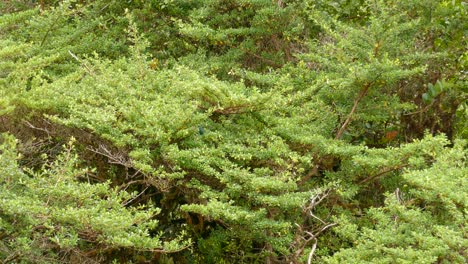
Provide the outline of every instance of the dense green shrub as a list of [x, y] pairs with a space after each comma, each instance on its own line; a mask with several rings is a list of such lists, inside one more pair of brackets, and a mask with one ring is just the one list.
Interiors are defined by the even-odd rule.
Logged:
[[466, 257], [465, 213], [466, 209], [466, 67], [466, 3], [459, 1], [272, 1], [268, 0], [128, 1], [43, 1], [36, 6], [32, 1], [8, 1], [0, 6], [0, 130], [18, 138], [18, 143], [5, 134], [1, 150], [0, 257], [9, 262], [55, 263], [76, 261], [190, 263], [306, 263], [311, 261], [337, 263], [462, 263]]
[[89, 179], [91, 171], [79, 167], [72, 140], [57, 157], [54, 161], [47, 162], [45, 156], [43, 165], [38, 172], [25, 168], [20, 168], [17, 163], [18, 157], [14, 139], [10, 136], [3, 134], [0, 150], [0, 193], [1, 197], [0, 212], [0, 235], [0, 257], [6, 262], [54, 263], [60, 260], [87, 262], [93, 259], [101, 259], [101, 255], [116, 255], [113, 251], [125, 249], [140, 252], [169, 252], [177, 251], [189, 244], [191, 240], [179, 239], [165, 242], [160, 239], [162, 233], [157, 230], [157, 222], [154, 218], [160, 211], [150, 204], [131, 207], [126, 207], [137, 195], [111, 187], [109, 182], [92, 184]]
[[467, 178], [468, 172], [466, 161], [465, 142], [457, 142], [453, 149], [449, 150], [435, 158], [434, 164], [430, 168], [410, 171], [403, 174], [402, 178], [406, 183], [402, 189], [397, 188], [393, 193], [386, 193], [385, 206], [378, 208], [371, 208], [366, 213], [370, 223], [359, 227], [347, 216], [343, 215], [337, 222], [342, 222], [342, 228], [336, 230], [339, 235], [351, 240], [352, 247], [341, 250], [332, 257], [325, 260], [329, 263], [404, 263], [408, 262], [419, 263], [463, 263], [466, 259], [465, 251], [468, 244], [464, 228], [466, 222], [465, 215], [467, 204]]

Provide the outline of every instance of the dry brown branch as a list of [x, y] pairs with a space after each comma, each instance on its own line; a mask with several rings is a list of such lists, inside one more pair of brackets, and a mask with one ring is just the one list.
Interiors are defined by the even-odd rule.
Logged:
[[124, 154], [120, 153], [114, 154], [103, 145], [102, 144], [96, 149], [89, 147], [87, 149], [97, 154], [107, 157], [109, 161], [110, 162], [108, 163], [121, 165], [127, 168], [129, 168], [133, 167], [133, 165], [131, 161]]
[[50, 138], [50, 133], [47, 129], [43, 128], [40, 128], [33, 125], [28, 121], [24, 121], [25, 124], [29, 127], [36, 130], [41, 131], [46, 133], [49, 138]]

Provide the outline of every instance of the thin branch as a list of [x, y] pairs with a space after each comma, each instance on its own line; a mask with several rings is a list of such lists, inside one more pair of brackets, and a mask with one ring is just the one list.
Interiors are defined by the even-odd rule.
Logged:
[[340, 139], [344, 132], [346, 131], [347, 127], [351, 121], [354, 114], [360, 101], [363, 99], [368, 92], [369, 88], [379, 79], [382, 74], [383, 73], [379, 73], [372, 81], [368, 82], [366, 82], [364, 86], [361, 90], [358, 96], [354, 101], [354, 103], [352, 109], [348, 115], [348, 117], [340, 128], [336, 135], [335, 139]]
[[229, 106], [231, 107], [219, 108], [214, 110], [213, 113], [225, 115], [237, 114], [241, 114], [246, 112], [253, 111], [251, 110], [255, 108], [253, 106], [249, 104], [244, 104], [246, 105]]
[[15, 252], [9, 256], [4, 260], [3, 259], [2, 264], [6, 264], [12, 262], [21, 256], [19, 253]]
[[158, 249], [143, 250], [146, 252], [158, 253], [169, 254], [179, 252], [188, 248], [191, 247], [191, 244], [190, 244], [181, 248], [172, 250]]
[[80, 255], [80, 257], [85, 258], [88, 263], [88, 261], [96, 264], [97, 264], [101, 263], [97, 261], [91, 258], [90, 258], [84, 254], [84, 253], [72, 248], [71, 251], [78, 255]]
[[325, 224], [325, 222], [321, 219], [313, 214], [312, 211], [309, 212], [310, 216], [311, 216], [319, 221], [323, 224]]
[[126, 206], [135, 200], [143, 194], [149, 187], [148, 185], [145, 189], [136, 196], [128, 201], [123, 203], [123, 206]]
[[314, 243], [312, 247], [311, 252], [309, 254], [307, 263], [310, 264], [311, 264], [313, 256], [315, 252], [317, 245], [318, 242], [316, 237], [313, 237], [314, 241]]
[[240, 48], [241, 50], [250, 55], [265, 62], [271, 66], [274, 67], [280, 67], [283, 66], [274, 61], [263, 57], [256, 54], [245, 49], [241, 48]]
[[85, 68], [88, 73], [94, 77], [95, 77], [95, 76], [94, 72], [90, 69], [86, 63], [79, 59], [77, 55], [73, 54], [69, 49], [68, 52], [77, 62], [78, 62]]
[[395, 195], [395, 196], [399, 204], [402, 204], [403, 201], [401, 197], [401, 192], [399, 188], [396, 188], [395, 193], [394, 191]]
[[119, 154], [114, 154], [105, 147], [105, 146], [101, 144], [98, 149], [94, 149], [90, 147], [86, 148], [89, 150], [97, 154], [107, 157], [109, 161], [110, 162], [108, 163], [121, 165], [127, 168], [131, 168], [132, 166], [131, 161], [130, 161], [123, 156], [125, 155]]
[[317, 236], [329, 228], [338, 224], [335, 223], [331, 223], [321, 228], [321, 230], [320, 231], [314, 234], [313, 234], [310, 232], [306, 231], [305, 233], [309, 235], [312, 238], [307, 241], [309, 241], [312, 239], [314, 240], [314, 243], [308, 257], [308, 262], [306, 263], [310, 264], [312, 260], [314, 254], [316, 250], [318, 241], [317, 240]]
[[[305, 248], [309, 243], [310, 241], [314, 240], [311, 250], [309, 254], [307, 263], [311, 263], [314, 254], [316, 250], [318, 241], [317, 237], [326, 230], [333, 226], [338, 225], [335, 223], [327, 223], [318, 217], [313, 214], [314, 207], [321, 203], [330, 193], [332, 189], [326, 189], [326, 190], [312, 197], [308, 206], [303, 209], [305, 214], [307, 211], [307, 213], [325, 226], [320, 227], [314, 231], [308, 231], [304, 230], [304, 227], [296, 223], [296, 225], [298, 228], [298, 234], [302, 234], [296, 238], [295, 242], [298, 247], [295, 251], [294, 255], [294, 259], [296, 259], [301, 255]], [[305, 233], [305, 236], [301, 235]], [[303, 242], [300, 241], [303, 240]]]
[[403, 116], [409, 116], [422, 113], [426, 112], [430, 107], [434, 104], [435, 100], [433, 101], [432, 102], [421, 109], [417, 111], [403, 114]]
[[54, 20], [50, 26], [47, 30], [43, 37], [39, 46], [42, 47], [45, 43], [50, 33], [55, 25], [58, 21], [60, 17], [61, 16], [57, 16]]
[[404, 164], [394, 167], [388, 168], [374, 175], [370, 176], [359, 182], [359, 184], [362, 184], [372, 180], [387, 173], [404, 168], [405, 167], [409, 166], [409, 164]]
[[358, 96], [354, 101], [353, 107], [352, 108], [347, 118], [340, 128], [336, 135], [335, 139], [340, 139], [345, 131], [346, 131], [347, 127], [351, 121], [352, 118], [356, 110], [359, 103], [362, 99], [367, 93], [372, 83], [373, 82], [367, 82], [361, 90]]
[[107, 8], [109, 7], [110, 3], [106, 4], [105, 6], [99, 10], [98, 14], [99, 14]]
[[319, 235], [328, 229], [328, 228], [338, 225], [337, 223], [331, 223], [323, 227], [320, 231], [315, 234], [315, 236], [318, 236]]
[[33, 125], [28, 121], [24, 121], [25, 124], [29, 127], [36, 130], [42, 131], [46, 133], [47, 133], [48, 137], [50, 137], [50, 133], [47, 129], [43, 128], [36, 127]]
[[317, 205], [321, 203], [329, 194], [331, 190], [329, 189], [327, 189], [327, 190], [311, 198], [311, 201], [308, 207], [305, 208], [305, 210], [311, 210]]
[[124, 184], [119, 187], [119, 190], [122, 191], [126, 191], [129, 186], [133, 184], [141, 184], [146, 183], [147, 185], [147, 181], [143, 180], [133, 180], [135, 181], [131, 181]]

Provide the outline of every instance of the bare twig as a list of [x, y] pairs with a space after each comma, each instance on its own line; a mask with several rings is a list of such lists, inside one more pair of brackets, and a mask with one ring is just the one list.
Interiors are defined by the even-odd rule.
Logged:
[[78, 56], [74, 54], [69, 50], [68, 49], [68, 53], [77, 61], [84, 67], [89, 74], [95, 77], [95, 74], [94, 73], [88, 66], [85, 62], [78, 58]]
[[47, 133], [48, 137], [50, 137], [50, 132], [46, 129], [44, 128], [40, 128], [33, 125], [28, 121], [24, 121], [25, 124], [29, 127], [36, 130], [42, 131], [46, 133]]
[[310, 205], [303, 209], [307, 210], [311, 210], [317, 205], [321, 203], [329, 194], [331, 190], [329, 189], [328, 189], [323, 192], [319, 194], [318, 194], [311, 198], [311, 200], [309, 204]]
[[296, 244], [298, 248], [295, 250], [294, 257], [296, 259], [303, 253], [306, 246], [313, 240], [314, 242], [311, 250], [308, 256], [308, 264], [310, 264], [312, 260], [314, 254], [317, 248], [317, 244], [318, 242], [317, 237], [322, 233], [331, 227], [332, 227], [338, 224], [334, 223], [326, 223], [325, 221], [314, 215], [313, 210], [316, 206], [322, 202], [330, 193], [332, 189], [328, 189], [312, 197], [308, 206], [304, 207], [304, 212], [311, 216], [315, 219], [319, 221], [319, 222], [324, 225], [315, 230], [317, 231], [309, 231], [305, 230], [304, 231], [305, 227], [298, 224], [295, 225], [298, 227], [298, 234], [302, 234], [296, 238]]
[[295, 225], [298, 226], [299, 232], [304, 233], [308, 236], [308, 238], [302, 237], [300, 238], [304, 241], [301, 247], [297, 250], [296, 249], [295, 255], [296, 257], [300, 256], [304, 249], [311, 240], [314, 240], [314, 244], [312, 245], [312, 249], [309, 255], [308, 259], [308, 263], [311, 263], [312, 258], [317, 247], [318, 240], [317, 239], [318, 236], [329, 228], [338, 225], [335, 223], [331, 223], [319, 228], [321, 229], [317, 232], [315, 234], [309, 231], [303, 231], [303, 227], [297, 224]]
[[[115, 164], [123, 166], [125, 170], [126, 174], [126, 179], [133, 179], [142, 174], [144, 175], [144, 173], [139, 169], [134, 168], [134, 166], [130, 158], [129, 158], [124, 154], [121, 152], [114, 154], [103, 145], [102, 144], [96, 149], [87, 146], [87, 150], [91, 151], [97, 154], [107, 157], [110, 164]], [[129, 169], [133, 167], [136, 171], [131, 175], [129, 173]]]
[[143, 183], [147, 184], [147, 181], [145, 180], [133, 180], [135, 181], [131, 181], [124, 184], [119, 187], [119, 190], [122, 191], [126, 191], [129, 186], [133, 184], [143, 184]]
[[133, 167], [131, 161], [122, 154], [121, 153], [115, 154], [108, 150], [105, 146], [101, 144], [97, 149], [92, 149], [94, 148], [88, 147], [87, 149], [97, 154], [107, 157], [109, 161], [110, 162], [108, 163], [121, 165], [127, 168]]
[[318, 242], [316, 237], [314, 235], [313, 240], [314, 238], [314, 243], [312, 247], [311, 252], [310, 251], [308, 258], [308, 262], [306, 263], [311, 264], [312, 258], [315, 252], [317, 245]]
[[310, 216], [311, 216], [319, 221], [323, 224], [325, 224], [325, 222], [321, 219], [313, 214], [312, 211], [309, 212]]
[[317, 236], [329, 228], [338, 224], [335, 223], [331, 223], [321, 228], [318, 232], [314, 234], [310, 232], [306, 231], [305, 233], [309, 235], [310, 237], [309, 241], [313, 239], [314, 241], [314, 243], [308, 257], [308, 262], [306, 263], [310, 264], [312, 260], [312, 258], [316, 250], [318, 241], [317, 240]]
[[123, 206], [126, 206], [135, 200], [143, 194], [149, 187], [148, 185], [145, 189], [136, 196], [133, 198], [123, 203]]
[[321, 230], [316, 233], [315, 236], [317, 236], [324, 232], [325, 231], [329, 228], [337, 225], [337, 223], [331, 223], [327, 225], [322, 228], [321, 229]]
[[401, 197], [401, 192], [399, 188], [396, 188], [395, 193], [394, 191], [397, 200], [399, 204], [400, 202], [400, 205], [403, 201]]
[[105, 6], [100, 9], [98, 13], [100, 13], [105, 10], [105, 9], [109, 7], [110, 3], [106, 4]]

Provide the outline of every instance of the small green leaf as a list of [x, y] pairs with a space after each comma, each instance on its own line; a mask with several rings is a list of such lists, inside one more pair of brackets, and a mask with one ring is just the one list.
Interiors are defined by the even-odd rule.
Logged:
[[433, 97], [437, 96], [437, 92], [435, 87], [433, 86], [435, 85], [429, 84], [428, 83], [428, 88], [430, 96]]
[[430, 96], [426, 93], [425, 92], [422, 96], [423, 101], [426, 103], [430, 102], [431, 100]]

